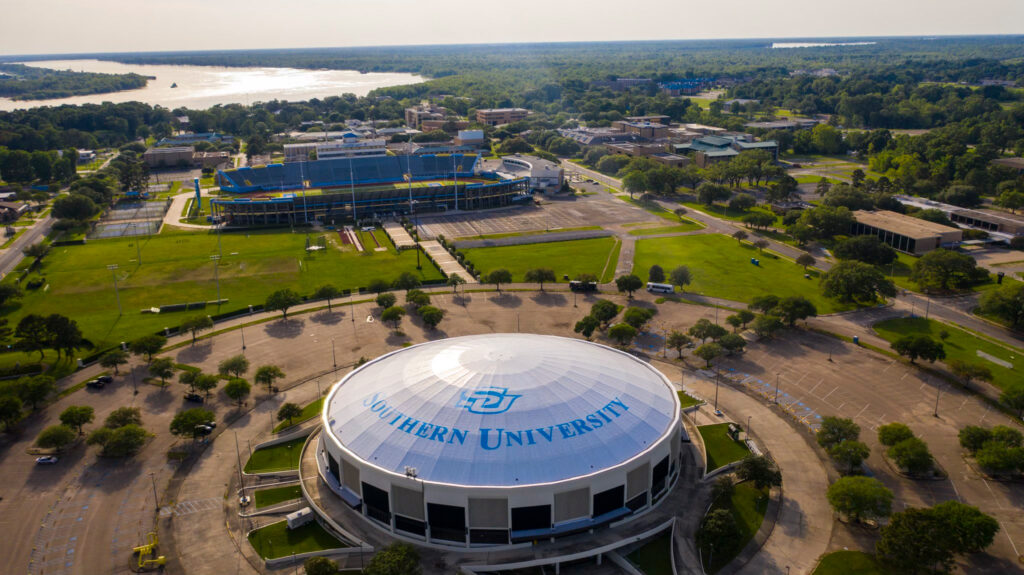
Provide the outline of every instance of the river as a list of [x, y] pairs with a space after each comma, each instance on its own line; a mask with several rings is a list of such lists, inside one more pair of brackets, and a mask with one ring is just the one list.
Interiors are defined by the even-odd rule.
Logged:
[[186, 65], [137, 65], [95, 60], [54, 60], [23, 63], [29, 66], [66, 70], [114, 74], [133, 73], [156, 78], [140, 89], [46, 100], [27, 100], [15, 101], [8, 98], [0, 98], [0, 110], [7, 111], [42, 106], [56, 106], [66, 104], [139, 101], [172, 109], [178, 108], [203, 109], [219, 104], [239, 103], [246, 104], [274, 100], [301, 101], [351, 93], [363, 97], [375, 88], [420, 83], [426, 79], [416, 75], [404, 73], [362, 73], [352, 70], [313, 70], [289, 68], [192, 66]]

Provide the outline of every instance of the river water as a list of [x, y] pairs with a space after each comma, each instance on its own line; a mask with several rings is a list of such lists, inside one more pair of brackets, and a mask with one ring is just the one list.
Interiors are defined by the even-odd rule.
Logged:
[[351, 93], [363, 97], [375, 88], [420, 83], [425, 78], [407, 73], [362, 73], [351, 70], [311, 70], [288, 68], [249, 67], [245, 68], [177, 65], [137, 65], [95, 60], [56, 60], [52, 61], [25, 62], [26, 65], [53, 69], [115, 74], [133, 73], [156, 78], [141, 89], [47, 100], [27, 100], [17, 101], [0, 97], [0, 110], [7, 111], [42, 106], [56, 106], [64, 104], [77, 104], [138, 101], [170, 108], [186, 107], [192, 109], [204, 109], [219, 104], [239, 103], [246, 104], [274, 100], [301, 101]]

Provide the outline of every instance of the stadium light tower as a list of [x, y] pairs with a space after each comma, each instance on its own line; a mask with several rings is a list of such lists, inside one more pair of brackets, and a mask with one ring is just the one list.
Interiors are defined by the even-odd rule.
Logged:
[[411, 148], [407, 157], [407, 173], [405, 174], [405, 178], [408, 184], [409, 202], [409, 214], [411, 219], [413, 212], [413, 201], [412, 190], [411, 153]]
[[115, 291], [115, 296], [117, 301], [119, 312], [119, 316], [123, 315], [122, 307], [120, 302], [118, 289], [116, 269], [117, 270], [119, 266], [116, 264], [111, 264], [107, 266], [107, 269], [112, 271], [114, 287]]
[[220, 255], [210, 255], [210, 260], [214, 262], [215, 283], [216, 281], [217, 297], [218, 306], [219, 308], [221, 296], [220, 298], [219, 274], [218, 269], [219, 265]]
[[458, 180], [457, 182], [458, 175], [455, 158], [455, 154], [453, 152], [452, 156], [453, 168], [454, 185], [455, 207], [455, 211], [458, 211]]
[[356, 198], [354, 185], [353, 156], [348, 154], [349, 161], [350, 175], [350, 184], [352, 199], [352, 212], [354, 223], [358, 224], [358, 221], [356, 213]]

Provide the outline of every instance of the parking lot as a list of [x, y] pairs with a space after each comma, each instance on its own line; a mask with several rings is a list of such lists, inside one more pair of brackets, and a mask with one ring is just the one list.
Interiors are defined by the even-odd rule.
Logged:
[[418, 218], [420, 236], [432, 238], [440, 234], [450, 239], [487, 235], [514, 233], [528, 231], [553, 230], [591, 226], [607, 227], [634, 222], [656, 222], [661, 220], [642, 209], [623, 202], [602, 191], [589, 196], [536, 196], [543, 203], [540, 207], [533, 205], [481, 212], [422, 216]]

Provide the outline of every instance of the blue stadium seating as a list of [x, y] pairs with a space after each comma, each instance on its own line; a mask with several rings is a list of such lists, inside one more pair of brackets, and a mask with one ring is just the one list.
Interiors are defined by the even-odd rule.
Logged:
[[450, 179], [456, 171], [459, 177], [469, 177], [473, 176], [479, 156], [456, 155], [446, 156], [425, 155], [421, 156], [389, 156], [348, 159], [344, 158], [243, 168], [219, 172], [223, 191], [237, 193], [299, 189], [303, 188], [303, 181], [308, 182], [308, 187], [334, 187], [351, 185], [353, 179], [356, 185], [402, 182], [406, 173], [411, 173], [413, 180]]

